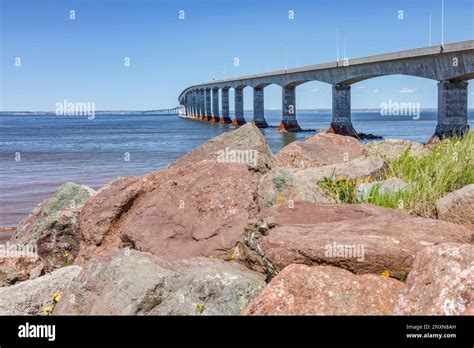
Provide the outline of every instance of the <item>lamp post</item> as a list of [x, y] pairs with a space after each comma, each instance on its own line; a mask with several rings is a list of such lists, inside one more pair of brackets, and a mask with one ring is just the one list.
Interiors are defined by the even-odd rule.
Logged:
[[441, 12], [441, 45], [444, 45], [444, 0], [441, 0], [441, 7], [442, 5]]
[[433, 45], [432, 44], [432, 17], [431, 13], [427, 13], [427, 14], [429, 18], [429, 46]]
[[340, 27], [338, 24], [337, 29], [336, 37], [337, 53], [337, 60], [336, 60], [338, 63], [339, 59], [339, 33]]

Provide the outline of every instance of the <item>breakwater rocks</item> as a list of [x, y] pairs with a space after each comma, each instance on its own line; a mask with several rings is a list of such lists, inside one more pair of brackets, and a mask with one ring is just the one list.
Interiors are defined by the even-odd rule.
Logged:
[[[329, 315], [442, 314], [465, 314], [472, 310], [473, 249], [472, 208], [472, 187], [457, 191], [439, 202], [439, 219], [416, 217], [404, 212], [365, 204], [343, 204], [317, 183], [326, 180], [357, 182], [359, 190], [379, 184], [388, 195], [411, 187], [395, 177], [387, 161], [411, 149], [418, 155], [431, 151], [421, 144], [407, 141], [385, 141], [363, 145], [353, 138], [330, 134], [318, 134], [300, 142], [293, 142], [274, 155], [257, 127], [251, 123], [212, 139], [162, 170], [142, 176], [118, 178], [98, 191], [71, 183], [61, 186], [52, 197], [38, 206], [19, 226], [0, 257], [0, 314], [66, 315], [71, 314], [262, 315], [318, 314]], [[34, 247], [30, 255], [13, 254], [29, 246]]]

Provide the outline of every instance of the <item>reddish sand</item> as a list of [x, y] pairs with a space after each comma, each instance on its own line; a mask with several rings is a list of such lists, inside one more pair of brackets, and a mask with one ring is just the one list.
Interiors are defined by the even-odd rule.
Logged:
[[16, 228], [14, 227], [0, 227], [0, 244], [6, 243], [14, 233]]

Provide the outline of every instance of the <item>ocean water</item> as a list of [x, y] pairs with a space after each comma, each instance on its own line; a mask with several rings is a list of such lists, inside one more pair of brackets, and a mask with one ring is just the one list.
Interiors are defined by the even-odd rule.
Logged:
[[[145, 116], [127, 115], [115, 116], [99, 115], [93, 120], [78, 116], [48, 116], [32, 115], [26, 116], [0, 115], [0, 227], [14, 226], [29, 213], [34, 206], [51, 195], [61, 184], [70, 181], [98, 188], [116, 177], [138, 175], [161, 169], [181, 156], [213, 137], [233, 129], [233, 126], [187, 120], [174, 116]], [[436, 112], [423, 112], [419, 120], [414, 120], [410, 117], [382, 116], [375, 112], [353, 112], [353, 123], [356, 131], [375, 134], [388, 138], [400, 138], [426, 142], [433, 133], [436, 125]], [[275, 130], [281, 118], [280, 113], [268, 111], [266, 115], [267, 122], [274, 127], [263, 130], [270, 147], [275, 152], [293, 140], [301, 140], [316, 133], [311, 131], [297, 133], [279, 133]], [[330, 112], [299, 112], [297, 119], [303, 129], [327, 129], [330, 123]], [[246, 120], [252, 120], [252, 114], [245, 114]], [[471, 112], [470, 122], [472, 128], [474, 116]]]

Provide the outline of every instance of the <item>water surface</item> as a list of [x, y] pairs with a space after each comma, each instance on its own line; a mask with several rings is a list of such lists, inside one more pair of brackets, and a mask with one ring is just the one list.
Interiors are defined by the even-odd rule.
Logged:
[[[233, 129], [233, 126], [187, 120], [174, 116], [145, 116], [127, 115], [115, 116], [99, 115], [93, 120], [77, 116], [52, 116], [34, 115], [24, 116], [2, 115], [0, 119], [0, 227], [16, 225], [37, 204], [51, 195], [63, 183], [69, 181], [87, 185], [97, 189], [118, 176], [138, 175], [161, 169], [181, 156], [213, 137]], [[353, 112], [353, 122], [355, 129], [361, 132], [381, 135], [387, 138], [402, 138], [426, 142], [433, 133], [436, 125], [436, 112], [423, 112], [419, 120], [414, 120], [410, 117], [394, 117], [382, 116], [374, 112]], [[278, 133], [274, 127], [263, 130], [271, 149], [275, 152], [291, 141], [300, 140], [315, 133], [311, 131], [298, 133]], [[327, 129], [331, 120], [330, 112], [299, 112], [298, 121], [303, 129]], [[266, 115], [267, 121], [271, 126], [278, 126], [282, 113], [268, 111]], [[253, 118], [250, 113], [245, 115], [248, 121]], [[469, 119], [472, 127], [473, 114]]]

